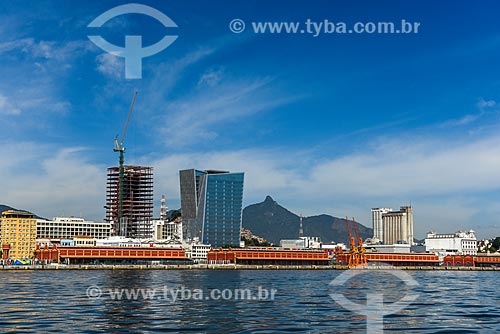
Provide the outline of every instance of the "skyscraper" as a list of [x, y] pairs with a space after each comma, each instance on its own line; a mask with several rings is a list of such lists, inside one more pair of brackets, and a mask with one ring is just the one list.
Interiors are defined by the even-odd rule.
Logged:
[[179, 174], [180, 178], [181, 205], [182, 217], [184, 223], [186, 239], [191, 242], [197, 237], [201, 242], [210, 244], [215, 247], [231, 245], [237, 247], [240, 243], [244, 173], [233, 173], [226, 171], [207, 170], [203, 171], [192, 169], [181, 170]]
[[152, 167], [134, 166], [124, 166], [123, 191], [123, 217], [120, 222], [119, 217], [120, 185], [119, 167], [112, 167], [108, 168], [106, 211], [106, 221], [113, 223], [113, 235], [117, 235], [134, 238], [138, 238], [149, 237], [151, 233], [153, 212], [153, 180]]

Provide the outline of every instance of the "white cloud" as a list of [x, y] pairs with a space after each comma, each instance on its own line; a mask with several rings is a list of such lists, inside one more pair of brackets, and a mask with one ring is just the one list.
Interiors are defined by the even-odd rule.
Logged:
[[5, 95], [0, 94], [0, 115], [20, 115], [22, 111], [21, 110], [20, 108], [12, 104], [9, 100]]
[[[77, 58], [82, 56], [91, 49], [89, 43], [78, 40], [63, 42], [36, 40], [32, 38], [21, 38], [0, 43], [0, 53], [4, 59], [4, 65], [0, 71], [3, 80], [0, 84], [0, 117], [2, 121], [2, 134], [10, 137], [20, 135], [15, 131], [22, 131], [23, 137], [30, 130], [34, 128], [48, 128], [52, 124], [49, 115], [62, 116], [70, 110], [72, 104], [62, 97], [61, 89], [64, 84], [64, 77]], [[11, 116], [22, 115], [27, 117], [19, 118], [14, 122]]]
[[481, 98], [477, 104], [478, 108], [482, 109], [485, 108], [489, 108], [493, 107], [497, 105], [496, 101], [492, 100], [485, 100]]
[[58, 62], [58, 68], [65, 64], [61, 64], [61, 62], [66, 63], [80, 56], [93, 49], [93, 47], [87, 41], [77, 40], [62, 43], [60, 42], [43, 40], [37, 41], [32, 38], [20, 38], [22, 39], [13, 40], [0, 43], [0, 54], [4, 54], [16, 52], [25, 54], [34, 59], [47, 60], [54, 60]]
[[95, 103], [107, 111], [114, 107], [109, 105], [109, 100], [115, 100], [121, 96], [124, 104], [129, 103], [133, 91], [139, 90], [139, 99], [137, 105], [137, 109], [142, 109], [143, 112], [148, 113], [153, 119], [160, 109], [165, 106], [170, 99], [169, 94], [179, 81], [183, 79], [183, 76], [187, 70], [213, 53], [215, 49], [209, 48], [201, 48], [187, 54], [179, 59], [154, 65], [154, 67], [149, 67], [150, 62], [143, 62], [143, 77], [145, 80], [135, 80], [126, 82], [122, 81], [120, 85], [116, 85], [116, 79], [124, 77], [125, 70], [124, 66], [123, 59], [106, 53], [101, 53], [96, 57], [97, 65], [96, 70], [105, 75], [109, 79], [105, 86], [99, 88], [99, 94], [95, 95]]
[[103, 53], [96, 57], [97, 66], [97, 70], [101, 73], [115, 79], [119, 79], [123, 78], [125, 69], [124, 68], [124, 63], [123, 58], [112, 55], [108, 53]]
[[473, 124], [474, 123], [478, 123], [479, 121], [488, 122], [487, 116], [488, 117], [494, 116], [498, 115], [499, 111], [497, 107], [498, 105], [496, 101], [492, 100], [484, 100], [482, 97], [476, 104], [477, 112], [472, 114], [468, 114], [456, 119], [449, 120], [440, 125], [440, 127], [461, 127]]
[[[452, 143], [440, 144], [426, 141], [422, 143], [402, 143], [398, 146], [390, 144], [377, 147], [374, 151], [350, 155], [327, 162], [312, 169], [311, 176], [307, 182], [316, 182], [343, 188], [343, 194], [352, 193], [362, 194], [366, 196], [399, 194], [409, 196], [413, 194], [445, 194], [463, 191], [481, 191], [500, 188], [500, 173], [497, 172], [500, 165], [500, 148], [495, 144], [500, 138], [492, 138], [468, 143]], [[325, 175], [330, 175], [325, 181]]]
[[[13, 133], [19, 129], [24, 136], [26, 131], [35, 128], [45, 127], [50, 124], [50, 119], [46, 116], [53, 115], [63, 116], [70, 110], [71, 105], [68, 101], [58, 100], [53, 96], [52, 87], [48, 84], [40, 86], [35, 82], [32, 84], [28, 83], [23, 87], [16, 87], [15, 89], [4, 83], [0, 87], [0, 120], [5, 123], [0, 123], [0, 127], [5, 135], [7, 130]], [[19, 119], [20, 115], [26, 116]]]
[[203, 74], [198, 81], [198, 86], [204, 87], [203, 86], [213, 87], [219, 83], [222, 80], [224, 71], [224, 70], [220, 68], [218, 69], [212, 69], [208, 70], [204, 73]]
[[[361, 218], [361, 222], [369, 226], [369, 209], [373, 206], [398, 206], [413, 201], [416, 207], [416, 229], [423, 233], [437, 222], [442, 223], [442, 232], [468, 227], [478, 212], [492, 205], [492, 199], [479, 203], [469, 200], [479, 193], [498, 190], [500, 186], [500, 137], [463, 141], [441, 141], [436, 138], [418, 138], [378, 141], [360, 152], [355, 152], [338, 157], [327, 157], [316, 153], [299, 151], [289, 147], [283, 150], [252, 150], [197, 152], [171, 155], [162, 158], [142, 157], [144, 164], [155, 166], [155, 199], [163, 192], [171, 199], [179, 197], [178, 170], [187, 168], [222, 169], [245, 172], [245, 202], [249, 204], [263, 200], [265, 195], [271, 195], [284, 206], [307, 215], [326, 212], [338, 216], [349, 214]], [[142, 109], [158, 110], [161, 118], [153, 120], [158, 124], [166, 124], [162, 135], [171, 146], [184, 146], [217, 136], [222, 126], [294, 101], [296, 97], [283, 96], [272, 89], [273, 79], [268, 77], [254, 77], [231, 80], [228, 69], [197, 72], [191, 88], [184, 95], [171, 99], [169, 94], [179, 80], [184, 80], [186, 72], [217, 50], [207, 48], [195, 51], [176, 61], [156, 66], [151, 83], [142, 93], [144, 102]], [[64, 213], [76, 215], [82, 212], [87, 218], [102, 219], [104, 215], [105, 183], [105, 167], [86, 160], [87, 153], [79, 149], [40, 148], [31, 142], [0, 146], [0, 155], [10, 157], [0, 161], [3, 197], [11, 205], [29, 209], [48, 217]], [[0, 115], [18, 115], [29, 111], [34, 114], [48, 110], [66, 111], [70, 106], [68, 102], [59, 100], [57, 92], [53, 88], [56, 81], [50, 78], [42, 82], [29, 80], [28, 71], [23, 71], [30, 83], [13, 91], [6, 85], [0, 88]], [[48, 68], [49, 61], [67, 63], [90, 44], [69, 43], [59, 44], [48, 41], [35, 42], [32, 38], [0, 43], [0, 54], [20, 50], [38, 60], [42, 70]], [[122, 77], [124, 72], [123, 59], [103, 52], [96, 57], [98, 71], [111, 78]], [[457, 121], [456, 125], [471, 124], [479, 115], [467, 115]], [[114, 81], [102, 98], [118, 95]], [[478, 108], [494, 108], [497, 102], [480, 100]], [[500, 208], [494, 208], [490, 217], [500, 214]], [[489, 218], [488, 225], [495, 226], [494, 218]], [[464, 198], [456, 198], [456, 193], [463, 193]]]
[[458, 119], [445, 122], [442, 126], [449, 127], [463, 126], [468, 125], [474, 122], [479, 119], [482, 115], [481, 113], [476, 113], [478, 114], [472, 114], [466, 115]]
[[33, 38], [23, 38], [21, 39], [3, 42], [0, 43], [0, 54], [2, 54], [14, 51], [28, 52], [29, 48], [34, 44], [34, 42]]
[[[370, 226], [369, 209], [378, 206], [391, 206], [396, 209], [411, 202], [415, 207], [416, 224], [415, 229], [418, 237], [423, 237], [425, 232], [433, 228], [443, 232], [472, 228], [482, 230], [483, 223], [495, 224], [491, 219], [487, 222], [479, 222], [473, 217], [486, 208], [500, 215], [500, 206], [492, 207], [494, 200], [483, 194], [500, 190], [500, 146], [496, 144], [500, 141], [500, 136], [486, 139], [477, 139], [469, 143], [445, 142], [438, 143], [436, 139], [415, 139], [411, 147], [406, 142], [396, 141], [381, 143], [362, 153], [354, 153], [331, 159], [326, 158], [318, 162], [314, 156], [291, 150], [281, 151], [245, 150], [237, 151], [192, 153], [171, 155], [154, 161], [157, 197], [166, 192], [169, 198], [179, 198], [178, 170], [190, 168], [211, 169], [223, 169], [245, 172], [245, 202], [249, 204], [261, 201], [268, 194], [290, 209], [307, 214], [329, 213], [337, 216], [354, 215], [365, 225]], [[304, 161], [315, 161], [305, 166]]]
[[99, 219], [104, 219], [104, 211], [106, 170], [104, 166], [95, 165], [86, 160], [87, 153], [81, 148], [68, 148], [58, 150], [51, 154], [53, 148], [28, 142], [23, 142], [0, 148], [1, 155], [11, 157], [0, 162], [0, 171], [2, 175], [2, 197], [6, 204], [16, 207], [31, 210], [40, 215], [50, 217], [63, 214], [76, 216], [82, 213], [87, 217]]
[[178, 84], [187, 70], [199, 63], [214, 53], [216, 50], [212, 48], [201, 48], [196, 50], [195, 50], [176, 60], [170, 62], [166, 62], [155, 66], [153, 71], [148, 75], [152, 76], [150, 83], [146, 91], [150, 92], [147, 100], [151, 100], [150, 105], [157, 107], [159, 105], [163, 105], [165, 100], [168, 99], [170, 91]]
[[[319, 160], [313, 153], [296, 150], [249, 150], [198, 152], [168, 155], [155, 159], [156, 156], [146, 156], [128, 163], [154, 166], [155, 188], [155, 200], [159, 199], [161, 194], [166, 194], [172, 207], [178, 207], [179, 190], [178, 171], [186, 168], [217, 169], [245, 172], [245, 203], [250, 204], [264, 200], [265, 195], [271, 195], [281, 204], [295, 212], [301, 212], [307, 215], [326, 213], [338, 216], [354, 216], [366, 226], [370, 226], [369, 209], [375, 206], [390, 206], [397, 209], [399, 205], [406, 205], [411, 201], [415, 208], [415, 229], [417, 237], [421, 238], [430, 229], [446, 232], [471, 228], [478, 230], [481, 236], [489, 236], [493, 233], [500, 234], [498, 219], [500, 207], [487, 193], [500, 190], [500, 146], [496, 144], [500, 137], [473, 140], [467, 144], [452, 142], [436, 143], [437, 139], [415, 140], [411, 148], [407, 147], [405, 142], [397, 141], [381, 143], [362, 153], [353, 153], [334, 158]], [[29, 209], [48, 217], [64, 213], [77, 215], [81, 212], [87, 217], [102, 220], [104, 213], [106, 167], [86, 161], [87, 152], [80, 148], [61, 149], [51, 154], [52, 147], [39, 147], [33, 143], [20, 143], [3, 146], [0, 150], [0, 155], [12, 157], [0, 162], [0, 172], [3, 177], [2, 186], [3, 198], [8, 200], [6, 204]]]
[[[277, 94], [271, 97], [270, 93], [272, 78], [261, 78], [241, 80], [232, 80], [213, 87], [207, 87], [202, 90], [194, 90], [188, 95], [167, 104], [166, 109], [168, 113], [164, 123], [169, 125], [164, 129], [166, 141], [168, 145], [181, 147], [205, 140], [212, 139], [218, 136], [221, 123], [227, 126], [228, 122], [239, 120], [259, 112], [272, 109], [278, 106], [293, 102], [298, 97], [285, 97]], [[171, 129], [182, 129], [182, 131], [171, 131]]]

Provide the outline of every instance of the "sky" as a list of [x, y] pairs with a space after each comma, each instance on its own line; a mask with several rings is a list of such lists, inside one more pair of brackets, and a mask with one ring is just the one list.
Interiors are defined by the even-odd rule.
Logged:
[[[138, 13], [122, 14], [108, 20], [100, 27], [87, 26], [99, 15], [128, 1], [60, 1], [3, 1], [0, 8], [0, 203], [49, 217], [70, 215], [103, 221], [107, 167], [118, 165], [118, 156], [113, 150], [113, 138], [122, 134], [134, 91], [139, 91], [124, 143], [126, 164], [154, 166], [155, 213], [159, 212], [160, 195], [165, 194], [169, 208], [180, 208], [178, 171], [184, 168], [219, 169], [245, 173], [244, 205], [261, 202], [268, 194], [287, 209], [306, 216], [324, 213], [340, 217], [350, 215], [371, 228], [370, 207], [414, 206], [415, 237], [422, 238], [431, 230], [442, 233], [473, 229], [480, 238], [500, 236], [500, 38], [499, 3], [495, 1], [219, 1], [138, 1], [168, 16], [177, 27], [163, 25], [157, 18]], [[417, 33], [317, 33], [258, 33], [254, 29], [259, 22], [298, 23], [303, 31], [308, 21], [317, 25], [327, 22], [352, 28], [356, 23], [393, 22], [398, 28], [402, 21], [419, 24]], [[142, 36], [143, 48], [157, 42], [165, 36], [178, 36], [166, 49], [143, 59], [140, 79], [125, 77], [125, 58], [107, 52], [90, 41], [88, 35], [99, 35], [110, 43], [123, 47], [126, 35]], [[232, 32], [242, 25], [231, 25], [236, 18], [245, 22], [245, 31]]]

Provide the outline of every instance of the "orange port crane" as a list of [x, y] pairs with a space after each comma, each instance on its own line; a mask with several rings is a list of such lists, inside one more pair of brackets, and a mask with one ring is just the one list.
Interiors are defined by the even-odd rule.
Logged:
[[354, 227], [356, 238], [358, 242], [357, 251], [357, 256], [356, 265], [361, 266], [363, 266], [367, 264], [367, 260], [365, 252], [366, 252], [365, 248], [363, 246], [363, 241], [359, 234], [357, 226], [357, 221], [356, 223], [354, 216], [352, 219]]
[[352, 235], [348, 218], [346, 215], [346, 222], [349, 239], [350, 244], [350, 248], [348, 258], [348, 266], [349, 268], [354, 267], [356, 266], [357, 260], [357, 256], [358, 250], [356, 246], [354, 237]]
[[347, 263], [348, 268], [359, 267], [367, 265], [367, 260], [366, 251], [363, 245], [363, 241], [359, 234], [359, 233], [356, 221], [353, 219], [354, 230], [358, 244], [356, 246], [356, 241], [352, 234], [349, 220], [347, 215], [345, 219], [349, 238], [350, 248], [348, 253], [344, 253], [341, 247], [337, 247], [335, 250], [335, 255], [337, 263], [345, 265]]
[[346, 215], [346, 222], [348, 233], [350, 245], [350, 253], [354, 253], [357, 251], [355, 243], [355, 240], [353, 236], [352, 235], [348, 218]]

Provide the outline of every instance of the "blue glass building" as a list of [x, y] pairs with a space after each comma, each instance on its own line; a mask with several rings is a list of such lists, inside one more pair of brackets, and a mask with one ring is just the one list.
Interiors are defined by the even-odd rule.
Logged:
[[206, 244], [210, 244], [214, 247], [229, 246], [236, 246], [240, 245], [244, 173], [233, 173], [225, 171], [208, 170], [204, 171], [191, 169], [180, 171], [181, 208], [186, 237], [190, 242], [196, 238]]

